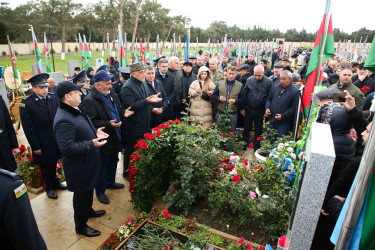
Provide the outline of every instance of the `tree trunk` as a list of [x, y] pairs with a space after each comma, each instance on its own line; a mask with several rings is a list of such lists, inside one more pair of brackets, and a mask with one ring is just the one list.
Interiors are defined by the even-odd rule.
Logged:
[[114, 27], [113, 30], [113, 38], [112, 51], [116, 51], [116, 46], [115, 48], [116, 42], [115, 44], [116, 37], [119, 35], [116, 35], [117, 27]]
[[151, 34], [150, 30], [148, 30], [147, 33], [147, 51], [149, 51], [149, 47]]
[[167, 40], [168, 42], [168, 39], [169, 37], [174, 24], [174, 23], [173, 21], [168, 32], [167, 36], [163, 42], [161, 47], [160, 48], [160, 54], [162, 54], [164, 45]]
[[66, 17], [64, 14], [62, 17], [62, 34], [61, 38], [62, 44], [62, 53], [65, 53], [65, 44], [66, 28]]
[[91, 50], [90, 43], [91, 43], [92, 29], [90, 26], [89, 33], [89, 39], [88, 44], [89, 50]]
[[140, 8], [142, 1], [143, 0], [137, 0], [137, 11], [135, 21], [134, 28], [132, 36], [132, 41], [131, 52], [134, 53], [134, 44], [136, 36], [137, 29], [139, 16], [140, 12]]

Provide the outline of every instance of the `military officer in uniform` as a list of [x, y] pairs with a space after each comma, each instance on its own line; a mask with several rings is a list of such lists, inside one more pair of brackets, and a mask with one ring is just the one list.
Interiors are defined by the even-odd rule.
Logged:
[[125, 67], [119, 67], [118, 70], [120, 74], [119, 75], [119, 79], [113, 83], [112, 82], [112, 87], [115, 92], [118, 96], [120, 100], [120, 102], [122, 101], [121, 98], [121, 93], [120, 95], [121, 89], [126, 82], [130, 77], [130, 72], [129, 68]]
[[72, 79], [73, 83], [77, 84], [78, 85], [83, 84], [83, 86], [81, 89], [81, 93], [82, 93], [81, 97], [81, 101], [83, 101], [83, 100], [91, 90], [90, 89], [90, 79], [87, 77], [86, 72], [87, 71], [81, 71], [80, 73], [73, 78]]
[[0, 240], [2, 249], [19, 249], [42, 250], [47, 249], [46, 245], [38, 229], [30, 203], [26, 187], [20, 180], [19, 175], [12, 172], [9, 172], [0, 168]]
[[32, 88], [34, 92], [22, 100], [19, 107], [21, 121], [25, 135], [31, 147], [34, 162], [40, 166], [40, 172], [43, 184], [48, 197], [53, 199], [57, 199], [57, 195], [54, 189], [67, 189], [66, 185], [61, 184], [56, 174], [56, 170], [57, 160], [61, 158], [61, 156], [53, 131], [53, 122], [58, 106], [57, 98], [52, 93], [48, 93], [48, 85], [47, 80], [50, 74], [42, 73], [29, 78], [28, 82], [32, 84]]
[[15, 156], [20, 153], [16, 136], [12, 122], [10, 116], [8, 109], [0, 93], [0, 168], [2, 168], [10, 171], [14, 171], [18, 168], [15, 161]]

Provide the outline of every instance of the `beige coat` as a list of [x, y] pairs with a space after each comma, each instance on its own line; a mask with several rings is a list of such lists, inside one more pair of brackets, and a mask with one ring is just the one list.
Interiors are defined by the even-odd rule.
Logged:
[[[189, 90], [189, 94], [192, 98], [191, 109], [192, 107], [191, 114], [193, 117], [197, 118], [204, 127], [208, 127], [212, 124], [213, 120], [212, 115], [213, 111], [212, 110], [212, 106], [211, 101], [206, 101], [201, 97], [202, 95], [200, 92], [199, 94], [195, 91], [200, 88], [199, 82], [200, 81], [196, 80], [195, 81], [191, 83]], [[210, 81], [209, 84], [209, 91], [213, 91], [216, 87], [214, 83]], [[202, 82], [202, 86], [203, 88], [203, 84]]]

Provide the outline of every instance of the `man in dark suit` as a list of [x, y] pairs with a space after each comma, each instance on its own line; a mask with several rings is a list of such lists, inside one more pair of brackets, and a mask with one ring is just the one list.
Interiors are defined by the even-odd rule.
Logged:
[[60, 99], [60, 105], [57, 111], [53, 126], [56, 139], [62, 154], [62, 161], [68, 187], [69, 191], [74, 192], [73, 197], [73, 203], [75, 227], [76, 233], [90, 237], [100, 236], [100, 232], [88, 226], [87, 222], [90, 217], [99, 217], [105, 214], [105, 210], [94, 211], [92, 207], [93, 201], [93, 190], [103, 178], [104, 171], [102, 171], [99, 147], [104, 146], [109, 135], [103, 132], [104, 127], [96, 129], [87, 115], [81, 112], [78, 107], [81, 102], [81, 94], [80, 90], [83, 85], [76, 85], [68, 80], [60, 83], [56, 93]]
[[156, 71], [155, 75], [155, 79], [156, 79], [161, 82], [165, 91], [166, 95], [168, 99], [168, 105], [167, 109], [164, 113], [163, 117], [163, 121], [165, 121], [169, 119], [172, 119], [174, 111], [173, 109], [172, 102], [175, 98], [175, 76], [172, 72], [168, 70], [168, 60], [164, 58], [158, 61], [158, 68]]
[[17, 168], [15, 160], [15, 156], [20, 153], [18, 146], [17, 138], [14, 129], [13, 124], [10, 117], [8, 109], [0, 93], [0, 168], [10, 171], [14, 172]]
[[126, 82], [130, 77], [130, 72], [129, 68], [125, 67], [120, 67], [118, 68], [119, 74], [119, 79], [111, 85], [116, 94], [117, 94], [121, 103], [122, 99], [121, 101], [121, 95], [120, 93], [122, 88]]
[[147, 66], [146, 69], [146, 77], [145, 77], [150, 94], [153, 95], [160, 93], [162, 94], [158, 95], [163, 99], [162, 102], [156, 103], [157, 104], [152, 104], [151, 124], [150, 126], [151, 128], [155, 127], [159, 125], [163, 122], [163, 118], [162, 115], [168, 107], [168, 100], [165, 93], [163, 86], [161, 82], [155, 79], [155, 69], [151, 66]]
[[33, 93], [22, 100], [19, 107], [21, 121], [25, 135], [31, 147], [34, 161], [36, 164], [40, 165], [40, 171], [44, 188], [49, 198], [57, 199], [57, 195], [54, 189], [66, 189], [66, 186], [61, 184], [56, 174], [56, 170], [57, 160], [62, 158], [53, 133], [53, 122], [58, 106], [57, 98], [52, 93], [48, 93], [48, 86], [47, 79], [49, 78], [49, 74], [43, 73], [34, 76], [27, 81], [32, 84]]
[[134, 115], [125, 118], [126, 137], [125, 140], [124, 167], [123, 175], [125, 178], [128, 174], [128, 165], [130, 160], [130, 156], [134, 150], [134, 146], [140, 138], [142, 138], [144, 134], [150, 131], [151, 116], [152, 104], [158, 103], [162, 101], [162, 98], [159, 98], [160, 93], [151, 96], [145, 80], [145, 68], [144, 63], [140, 62], [129, 65], [129, 68], [132, 75], [121, 90], [123, 109], [129, 109], [130, 106], [132, 111], [134, 111]]
[[87, 71], [81, 71], [80, 73], [73, 78], [72, 79], [73, 83], [79, 85], [83, 84], [83, 87], [81, 89], [82, 96], [81, 97], [82, 102], [86, 96], [87, 96], [90, 91], [90, 79], [87, 77], [86, 72]]
[[0, 169], [0, 240], [2, 245], [2, 249], [20, 249], [43, 250], [47, 249], [46, 245], [38, 229], [30, 203], [25, 184], [20, 181], [19, 175], [2, 169]]
[[105, 193], [106, 189], [120, 189], [124, 188], [124, 184], [118, 183], [115, 182], [116, 172], [118, 160], [118, 153], [123, 150], [122, 141], [123, 137], [121, 125], [123, 120], [122, 107], [117, 95], [112, 88], [111, 77], [109, 74], [104, 71], [100, 71], [93, 76], [94, 82], [94, 87], [92, 90], [84, 100], [83, 105], [84, 109], [91, 120], [95, 128], [104, 127], [104, 132], [108, 134], [109, 136], [106, 144], [100, 148], [102, 168], [106, 171], [106, 178], [95, 188], [97, 197], [100, 202], [105, 204], [109, 204], [109, 200]]

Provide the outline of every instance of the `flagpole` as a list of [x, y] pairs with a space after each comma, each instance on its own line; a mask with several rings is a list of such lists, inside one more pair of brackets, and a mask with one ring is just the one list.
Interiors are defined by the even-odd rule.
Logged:
[[[16, 75], [14, 67], [12, 58], [11, 58], [12, 62], [12, 67], [14, 80], [15, 90], [16, 88], [16, 79], [15, 75]], [[11, 57], [12, 56], [12, 54], [13, 54], [11, 49], [9, 36], [7, 34], [8, 45], [10, 53]], [[16, 93], [17, 97], [18, 95], [18, 90]]]
[[32, 37], [34, 48], [34, 52], [36, 60], [36, 65], [38, 68], [38, 72], [39, 70], [38, 60], [37, 57], [36, 50], [34, 42], [35, 42], [34, 37], [34, 32], [33, 27], [34, 26], [30, 25], [30, 29], [31, 31]]
[[54, 57], [53, 44], [51, 28], [51, 17], [53, 13], [56, 6], [56, 2], [55, 1], [51, 1], [52, 5], [50, 14], [49, 19], [49, 33], [50, 37], [51, 51], [53, 65], [53, 69], [55, 73], [56, 72], [55, 67]]

